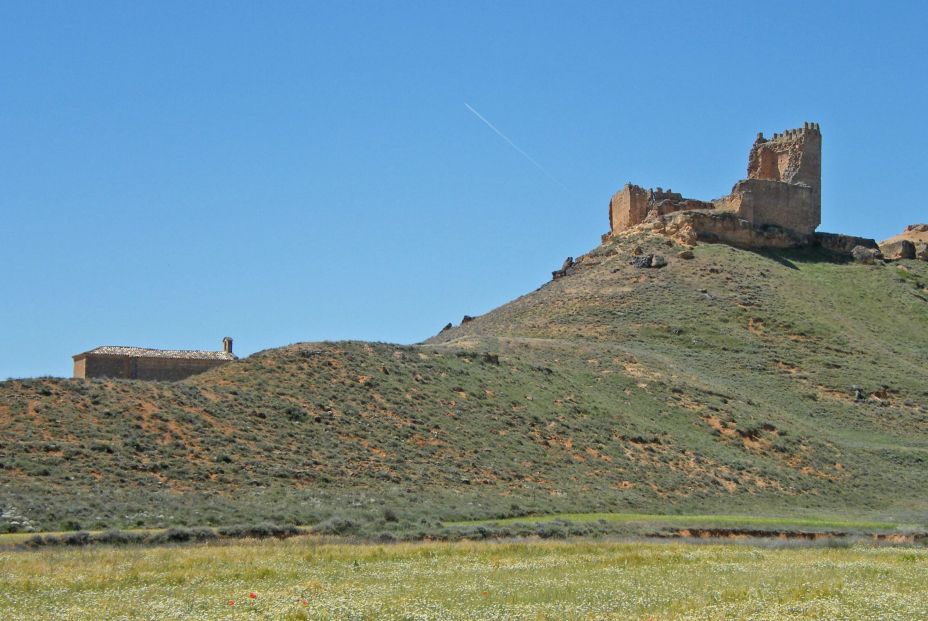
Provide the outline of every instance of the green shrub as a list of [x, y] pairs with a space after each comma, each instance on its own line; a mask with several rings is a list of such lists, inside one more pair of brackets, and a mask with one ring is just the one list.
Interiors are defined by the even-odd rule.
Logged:
[[294, 422], [302, 422], [308, 420], [308, 415], [306, 411], [302, 408], [297, 406], [292, 406], [287, 408], [286, 415], [288, 419]]
[[313, 527], [313, 532], [317, 534], [328, 535], [340, 535], [357, 534], [360, 530], [360, 525], [356, 522], [347, 518], [337, 517], [332, 517]]
[[219, 529], [219, 534], [228, 537], [233, 537], [268, 538], [272, 537], [279, 538], [284, 538], [300, 534], [300, 530], [296, 526], [290, 525], [279, 525], [271, 523], [265, 523], [257, 525], [224, 527]]
[[90, 533], [86, 531], [79, 531], [77, 532], [68, 534], [62, 537], [60, 540], [64, 545], [73, 546], [85, 546], [91, 543], [92, 538]]

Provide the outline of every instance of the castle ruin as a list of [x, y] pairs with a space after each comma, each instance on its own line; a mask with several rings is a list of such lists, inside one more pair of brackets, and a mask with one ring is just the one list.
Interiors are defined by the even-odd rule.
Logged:
[[[729, 195], [708, 202], [686, 197], [669, 189], [648, 189], [629, 183], [613, 196], [609, 204], [610, 236], [649, 221], [659, 221], [678, 212], [695, 212], [694, 216], [711, 212], [718, 214], [715, 218], [696, 217], [686, 218], [689, 227], [711, 222], [723, 231], [738, 231], [739, 239], [752, 238], [751, 245], [763, 245], [764, 235], [746, 235], [745, 231], [768, 232], [772, 230], [779, 232], [780, 246], [784, 235], [795, 244], [810, 243], [821, 220], [821, 135], [818, 123], [806, 122], [803, 127], [774, 134], [769, 141], [759, 132], [748, 157], [747, 178], [737, 182]], [[681, 218], [670, 218], [679, 226]]]

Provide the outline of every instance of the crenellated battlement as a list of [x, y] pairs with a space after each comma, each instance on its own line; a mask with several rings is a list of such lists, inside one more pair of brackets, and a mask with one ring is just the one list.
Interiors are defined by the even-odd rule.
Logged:
[[788, 129], [781, 133], [774, 133], [772, 140], [766, 140], [761, 132], [752, 146], [748, 162], [747, 179], [760, 179], [807, 185], [814, 188], [817, 193], [820, 186], [821, 166], [821, 134], [817, 123], [806, 122], [802, 128]]
[[664, 189], [658, 186], [656, 189], [649, 189], [648, 191], [649, 199], [653, 201], [666, 200], [682, 200], [683, 198], [682, 194], [673, 192], [671, 188]]
[[820, 128], [818, 123], [810, 122], [805, 122], [802, 128], [788, 129], [782, 132], [773, 134], [771, 139], [766, 139], [761, 131], [757, 134], [757, 138], [755, 142], [767, 143], [768, 142], [778, 141], [783, 142], [803, 139], [807, 135], [816, 135], [820, 136]]

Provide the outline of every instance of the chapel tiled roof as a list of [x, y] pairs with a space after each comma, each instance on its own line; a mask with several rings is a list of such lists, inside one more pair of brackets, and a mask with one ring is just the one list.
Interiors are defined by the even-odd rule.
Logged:
[[125, 356], [140, 358], [202, 359], [207, 360], [235, 360], [236, 356], [230, 352], [222, 351], [190, 350], [168, 350], [123, 346], [102, 346], [74, 356], [76, 358], [91, 355], [102, 355]]

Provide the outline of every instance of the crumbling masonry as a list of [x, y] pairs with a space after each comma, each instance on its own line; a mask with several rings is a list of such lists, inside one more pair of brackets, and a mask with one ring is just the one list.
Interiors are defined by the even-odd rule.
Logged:
[[[806, 123], [803, 127], [775, 134], [768, 140], [759, 132], [751, 149], [748, 160], [747, 178], [737, 182], [729, 195], [709, 202], [684, 197], [680, 194], [660, 188], [647, 190], [630, 182], [612, 197], [609, 207], [611, 235], [649, 221], [657, 221], [677, 212], [703, 212], [705, 217], [688, 218], [687, 226], [705, 226], [709, 223], [723, 232], [737, 230], [739, 237], [747, 239], [744, 231], [751, 231], [750, 240], [770, 238], [769, 230], [775, 230], [797, 243], [809, 243], [821, 219], [821, 135], [818, 123]], [[708, 210], [718, 215], [709, 217]]]

